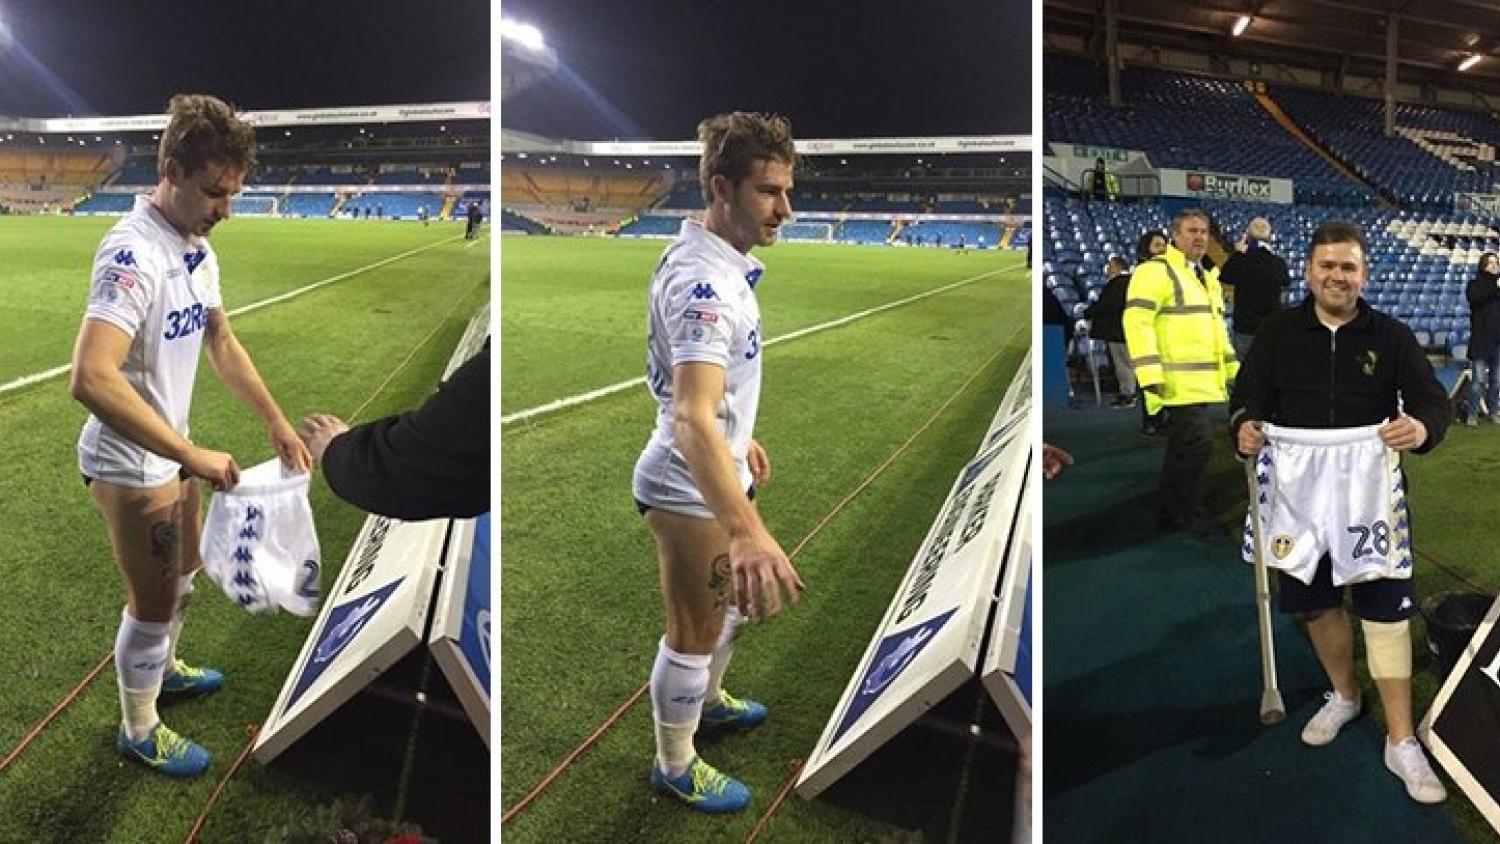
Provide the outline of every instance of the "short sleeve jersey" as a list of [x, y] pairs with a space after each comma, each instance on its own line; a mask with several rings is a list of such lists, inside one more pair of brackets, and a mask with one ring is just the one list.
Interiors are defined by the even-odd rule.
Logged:
[[[121, 372], [127, 382], [162, 419], [185, 438], [189, 433], [188, 419], [201, 348], [210, 310], [221, 307], [218, 261], [206, 238], [181, 236], [146, 196], [137, 196], [133, 209], [106, 234], [95, 257], [85, 318], [108, 322], [132, 338]], [[80, 470], [87, 476], [129, 486], [152, 486], [167, 482], [179, 470], [176, 463], [146, 451], [91, 415], [85, 424], [78, 443]]]
[[676, 444], [673, 426], [672, 372], [675, 366], [687, 363], [709, 363], [725, 369], [725, 396], [716, 414], [744, 488], [752, 481], [746, 458], [756, 419], [761, 383], [761, 317], [754, 289], [765, 268], [756, 258], [743, 254], [695, 220], [684, 220], [680, 233], [664, 253], [653, 276], [649, 296], [647, 385], [659, 405], [654, 432], [636, 467], [635, 496], [646, 504], [703, 516], [710, 516]]

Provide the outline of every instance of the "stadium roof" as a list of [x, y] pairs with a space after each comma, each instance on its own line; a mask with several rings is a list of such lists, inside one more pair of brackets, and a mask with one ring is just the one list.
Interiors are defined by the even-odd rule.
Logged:
[[[1199, 0], [1193, 3], [1164, 3], [1153, 0], [1115, 0], [1120, 41], [1318, 68], [1383, 79], [1388, 26], [1394, 21], [1397, 37], [1398, 81], [1500, 93], [1500, 4], [1491, 0]], [[1098, 39], [1101, 45], [1104, 37], [1103, 3], [1098, 0], [1044, 0], [1044, 31]], [[1250, 24], [1238, 38], [1231, 35], [1232, 29], [1241, 16], [1249, 16]], [[1476, 53], [1483, 58], [1468, 71], [1458, 71], [1459, 62]]]

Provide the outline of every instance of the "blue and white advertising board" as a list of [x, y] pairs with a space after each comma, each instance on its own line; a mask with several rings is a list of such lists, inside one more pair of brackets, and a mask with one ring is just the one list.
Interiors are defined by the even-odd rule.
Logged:
[[[1019, 556], [1011, 547], [1030, 534], [1020, 512], [1031, 455], [1029, 377], [1019, 388], [1009, 391], [997, 417], [976, 455], [959, 474], [935, 522], [919, 548], [896, 595], [801, 774], [796, 790], [804, 797], [814, 797], [978, 673], [982, 647], [1006, 561]], [[1024, 598], [1014, 606], [1024, 610]]]
[[455, 521], [449, 538], [429, 642], [437, 662], [474, 726], [488, 746], [490, 737], [491, 683], [491, 599], [490, 586], [491, 516], [486, 514], [474, 519]]
[[252, 755], [260, 762], [268, 762], [421, 643], [449, 520], [444, 519], [409, 522], [371, 515], [353, 544], [333, 589], [327, 593], [319, 617], [260, 732]]

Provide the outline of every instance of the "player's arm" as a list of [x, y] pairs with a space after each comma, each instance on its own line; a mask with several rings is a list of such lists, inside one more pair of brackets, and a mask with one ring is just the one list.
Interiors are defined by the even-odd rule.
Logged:
[[265, 421], [271, 442], [282, 462], [298, 471], [307, 471], [311, 463], [308, 451], [270, 393], [248, 353], [237, 339], [222, 308], [210, 308], [203, 346], [210, 363], [219, 379], [236, 399], [249, 406]]
[[761, 602], [765, 604], [765, 614], [773, 615], [781, 611], [781, 589], [785, 588], [794, 604], [804, 586], [781, 547], [766, 528], [740, 485], [730, 448], [717, 422], [717, 409], [722, 403], [725, 390], [725, 369], [712, 363], [684, 363], [673, 366], [673, 421], [676, 444], [684, 456], [694, 481], [716, 519], [730, 536], [730, 559], [735, 581], [736, 596], [742, 612], [753, 619], [762, 616]]
[[69, 388], [72, 396], [111, 429], [153, 453], [183, 465], [193, 474], [206, 479], [217, 489], [227, 488], [237, 483], [238, 469], [230, 455], [196, 447], [164, 421], [127, 382], [121, 371], [133, 338], [119, 327], [102, 319], [85, 318], [76, 341]]

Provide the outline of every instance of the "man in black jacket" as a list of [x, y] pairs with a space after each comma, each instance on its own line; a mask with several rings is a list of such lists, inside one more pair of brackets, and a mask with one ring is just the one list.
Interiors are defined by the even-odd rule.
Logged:
[[1271, 251], [1269, 244], [1272, 234], [1269, 223], [1265, 218], [1257, 217], [1251, 221], [1236, 253], [1230, 256], [1221, 271], [1220, 283], [1234, 288], [1233, 343], [1237, 357], [1243, 364], [1254, 336], [1263, 319], [1281, 309], [1281, 294], [1290, 285], [1286, 261]]
[[487, 339], [482, 349], [460, 367], [418, 409], [351, 428], [335, 417], [318, 414], [303, 420], [301, 436], [336, 496], [368, 512], [410, 521], [442, 517], [465, 518], [489, 512], [489, 412], [490, 344]]
[[1135, 403], [1136, 384], [1133, 368], [1126, 345], [1122, 321], [1130, 275], [1129, 267], [1121, 256], [1110, 256], [1107, 265], [1109, 279], [1096, 300], [1085, 310], [1085, 317], [1090, 320], [1090, 337], [1107, 343], [1120, 391], [1110, 406], [1117, 408], [1128, 408]]
[[[1319, 429], [1380, 425], [1376, 433], [1387, 448], [1400, 452], [1428, 453], [1441, 441], [1451, 419], [1446, 394], [1411, 331], [1401, 322], [1368, 306], [1359, 295], [1367, 279], [1366, 246], [1360, 229], [1351, 223], [1338, 221], [1323, 223], [1313, 234], [1307, 268], [1310, 298], [1296, 308], [1273, 314], [1259, 326], [1249, 355], [1237, 378], [1230, 424], [1240, 456], [1255, 456], [1266, 440], [1259, 423]], [[1411, 706], [1411, 642], [1408, 621], [1415, 607], [1408, 567], [1406, 576], [1353, 582], [1349, 587], [1364, 634], [1368, 661], [1384, 710], [1387, 732], [1385, 763], [1405, 783], [1409, 796], [1422, 803], [1440, 802], [1446, 795], [1414, 736]], [[1334, 691], [1301, 733], [1304, 743], [1317, 746], [1331, 742], [1341, 727], [1358, 716], [1361, 706], [1353, 659], [1353, 632], [1343, 602], [1342, 588], [1333, 586], [1333, 561], [1324, 553], [1309, 585], [1278, 570], [1280, 610], [1300, 614]], [[1401, 514], [1403, 523], [1384, 528], [1409, 530], [1409, 515]], [[1277, 537], [1262, 547], [1273, 548], [1286, 538]], [[1351, 534], [1365, 528], [1351, 525]], [[1328, 487], [1341, 481], [1329, 477]]]

